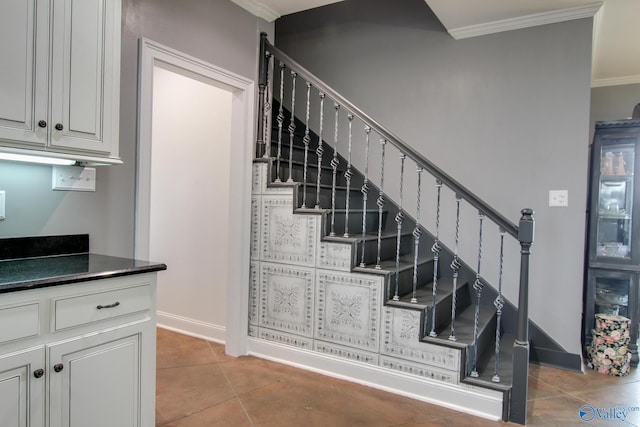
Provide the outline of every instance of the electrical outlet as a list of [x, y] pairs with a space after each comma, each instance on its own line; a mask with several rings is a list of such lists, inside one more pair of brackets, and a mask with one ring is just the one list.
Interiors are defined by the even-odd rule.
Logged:
[[55, 190], [78, 191], [95, 191], [96, 173], [96, 169], [91, 167], [67, 166], [58, 166], [56, 165], [52, 167], [52, 189]]
[[549, 190], [549, 207], [568, 207], [568, 190]]

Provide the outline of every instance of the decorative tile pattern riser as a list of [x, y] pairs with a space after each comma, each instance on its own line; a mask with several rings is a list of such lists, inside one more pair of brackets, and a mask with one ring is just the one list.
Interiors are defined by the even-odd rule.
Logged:
[[268, 176], [268, 163], [264, 162], [255, 162], [253, 165], [252, 188], [252, 194], [280, 194], [287, 193], [293, 196], [293, 186], [286, 185], [284, 186], [269, 186], [270, 180]]
[[250, 252], [252, 260], [258, 260], [261, 252], [260, 248], [261, 240], [261, 220], [260, 216], [261, 212], [261, 204], [262, 196], [252, 196], [251, 205], [251, 235]]
[[313, 215], [293, 215], [292, 197], [274, 197], [264, 196], [262, 200], [262, 226], [261, 257], [262, 261], [268, 261], [312, 267], [315, 266], [316, 244], [319, 216]]
[[258, 338], [273, 342], [310, 350], [312, 350], [313, 343], [312, 339], [299, 336], [292, 334], [285, 333], [265, 328], [259, 328], [258, 334]]
[[263, 186], [263, 181], [266, 176], [267, 164], [263, 162], [254, 162], [252, 170], [252, 194], [257, 195], [262, 194]]
[[260, 326], [311, 337], [313, 333], [314, 291], [314, 269], [292, 267], [275, 264], [261, 263], [260, 290]]
[[343, 271], [350, 271], [355, 264], [355, 259], [356, 253], [354, 246], [350, 244], [321, 241], [319, 247], [318, 268], [333, 269]]
[[420, 311], [386, 307], [383, 310], [383, 332], [381, 353], [392, 356], [450, 370], [459, 370], [460, 365], [461, 351], [452, 348], [421, 342], [419, 337], [420, 327]]
[[379, 358], [378, 354], [367, 352], [345, 346], [335, 345], [337, 344], [316, 340], [314, 341], [314, 350], [318, 352], [327, 354], [338, 357], [347, 359], [358, 362], [375, 365], [379, 365]]
[[375, 352], [379, 350], [379, 327], [383, 278], [358, 274], [336, 273], [324, 270], [318, 270], [316, 285], [316, 338], [326, 341]]
[[250, 262], [250, 268], [249, 299], [249, 324], [256, 326], [259, 320], [259, 303], [260, 299], [259, 284], [259, 262]]
[[380, 366], [389, 369], [409, 374], [431, 379], [451, 384], [459, 384], [459, 374], [455, 372], [428, 366], [399, 359], [391, 358], [384, 356], [380, 356]]
[[255, 326], [250, 324], [248, 327], [248, 336], [253, 337], [258, 337], [258, 327]]

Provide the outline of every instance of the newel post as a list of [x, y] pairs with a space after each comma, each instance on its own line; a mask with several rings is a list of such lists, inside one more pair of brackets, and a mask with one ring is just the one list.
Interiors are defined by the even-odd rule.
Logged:
[[517, 324], [517, 331], [513, 351], [513, 383], [512, 388], [509, 420], [522, 425], [526, 424], [528, 388], [529, 339], [528, 334], [528, 298], [530, 249], [534, 239], [534, 226], [533, 209], [522, 209], [519, 224], [518, 239], [521, 246], [521, 259]]
[[263, 31], [260, 35], [259, 62], [258, 89], [258, 109], [257, 113], [258, 117], [257, 124], [256, 155], [256, 159], [263, 157], [266, 150], [266, 146], [264, 138], [264, 97], [267, 84], [268, 63], [266, 53], [267, 34]]

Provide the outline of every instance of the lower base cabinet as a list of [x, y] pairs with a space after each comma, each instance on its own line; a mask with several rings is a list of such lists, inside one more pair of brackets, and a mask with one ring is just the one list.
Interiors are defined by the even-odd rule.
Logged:
[[37, 335], [0, 343], [0, 413], [1, 427], [154, 427], [155, 421], [155, 272], [142, 275], [96, 281], [16, 293], [5, 300], [8, 294], [0, 295], [0, 325], [10, 325], [2, 314], [20, 312], [16, 307], [37, 303], [40, 329]]
[[16, 352], [6, 355], [0, 356], [0, 414], [2, 426], [11, 427], [39, 427], [44, 426], [45, 413], [44, 409], [45, 395], [44, 362], [45, 347], [40, 347]]

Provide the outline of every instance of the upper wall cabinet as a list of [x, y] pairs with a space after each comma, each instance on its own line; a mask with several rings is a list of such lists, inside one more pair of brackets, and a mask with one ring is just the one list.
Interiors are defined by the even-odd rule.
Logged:
[[56, 156], [67, 155], [72, 159], [113, 163], [122, 163], [118, 157], [121, 0], [1, 0], [0, 5], [0, 53], [2, 60], [0, 73], [0, 151], [19, 151], [55, 153]]

